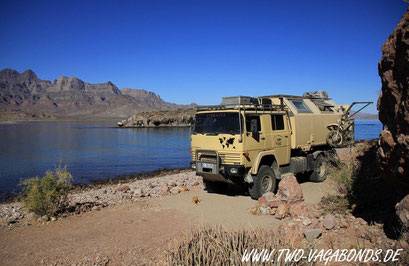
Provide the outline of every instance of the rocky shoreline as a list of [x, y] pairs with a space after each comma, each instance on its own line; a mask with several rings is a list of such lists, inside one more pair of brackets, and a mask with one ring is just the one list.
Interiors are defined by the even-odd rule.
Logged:
[[119, 178], [108, 181], [104, 184], [91, 185], [78, 185], [67, 195], [68, 203], [64, 211], [53, 217], [44, 216], [40, 218], [33, 213], [25, 213], [21, 203], [15, 200], [12, 202], [0, 204], [0, 226], [12, 227], [20, 225], [29, 225], [33, 222], [46, 223], [75, 214], [91, 211], [95, 211], [122, 203], [136, 201], [142, 201], [151, 198], [162, 197], [171, 194], [176, 194], [187, 191], [194, 187], [202, 186], [202, 179], [195, 175], [194, 171], [175, 169], [147, 174], [143, 174], [127, 178]]

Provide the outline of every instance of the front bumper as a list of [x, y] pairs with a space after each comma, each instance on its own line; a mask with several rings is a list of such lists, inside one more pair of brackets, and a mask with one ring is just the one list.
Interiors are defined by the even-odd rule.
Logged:
[[211, 181], [223, 182], [228, 183], [239, 183], [243, 182], [245, 174], [245, 167], [242, 165], [226, 165], [222, 164], [210, 163], [198, 161], [194, 161], [190, 163], [191, 169], [195, 170], [197, 175], [201, 176], [205, 179]]

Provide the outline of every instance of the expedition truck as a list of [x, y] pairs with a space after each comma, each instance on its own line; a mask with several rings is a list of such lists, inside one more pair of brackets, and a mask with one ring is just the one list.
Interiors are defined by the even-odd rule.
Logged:
[[354, 121], [351, 117], [356, 114], [351, 112], [351, 107], [356, 104], [366, 104], [358, 112], [367, 106], [371, 102], [355, 102], [351, 105], [337, 105], [330, 99], [325, 91], [306, 93], [302, 96], [276, 95], [257, 97], [240, 96], [230, 97], [223, 97], [221, 105], [211, 106], [198, 106], [195, 111], [195, 121], [190, 135], [192, 160], [191, 167], [201, 176], [207, 189], [221, 192], [230, 183], [248, 183], [249, 193], [252, 198], [257, 199], [269, 191], [275, 192], [277, 180], [289, 174], [307, 173], [311, 182], [320, 182], [326, 179], [325, 166], [325, 159], [335, 147], [342, 147], [354, 141]]

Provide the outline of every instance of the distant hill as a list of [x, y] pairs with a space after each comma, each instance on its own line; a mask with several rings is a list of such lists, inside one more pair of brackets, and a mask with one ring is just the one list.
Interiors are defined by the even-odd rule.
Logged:
[[[363, 113], [361, 112], [353, 116], [354, 119], [359, 120], [377, 120], [379, 119], [378, 114], [373, 114]], [[354, 111], [351, 112], [354, 113]]]
[[33, 71], [29, 70], [24, 71], [22, 74], [12, 69], [5, 69], [0, 72], [0, 110], [6, 111], [37, 112], [42, 112], [56, 116], [79, 116], [102, 117], [127, 117], [141, 111], [164, 110], [170, 110], [191, 107], [191, 105], [179, 105], [172, 103], [166, 102], [153, 92], [127, 88], [120, 90], [111, 82], [92, 84], [83, 81], [75, 77], [69, 77], [62, 76], [53, 82], [39, 79]]

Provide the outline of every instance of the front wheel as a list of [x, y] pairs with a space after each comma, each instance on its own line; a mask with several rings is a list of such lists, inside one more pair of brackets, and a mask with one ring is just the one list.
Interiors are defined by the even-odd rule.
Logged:
[[251, 197], [252, 198], [257, 200], [259, 198], [264, 194], [267, 192], [274, 192], [276, 188], [276, 183], [277, 183], [275, 174], [272, 168], [268, 166], [264, 165], [262, 166], [261, 166], [256, 177], [253, 177], [253, 183], [249, 188], [249, 193]]

